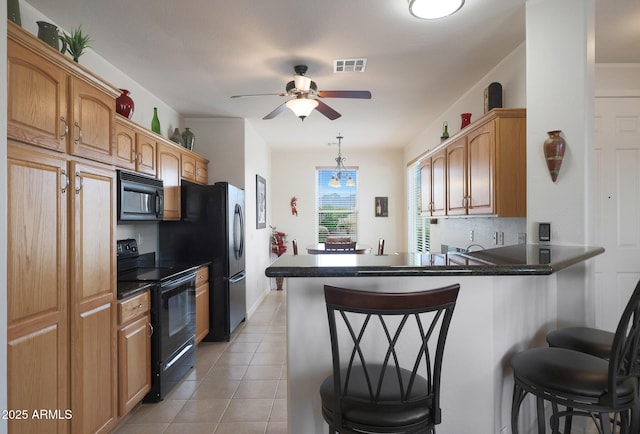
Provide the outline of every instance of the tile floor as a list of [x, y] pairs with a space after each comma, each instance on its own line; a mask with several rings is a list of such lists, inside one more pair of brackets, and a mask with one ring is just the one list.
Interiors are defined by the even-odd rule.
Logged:
[[196, 366], [160, 404], [140, 404], [112, 434], [287, 434], [286, 395], [287, 391], [286, 368], [286, 292], [273, 290], [265, 298], [256, 311], [234, 334], [230, 342], [202, 343], [197, 347]]

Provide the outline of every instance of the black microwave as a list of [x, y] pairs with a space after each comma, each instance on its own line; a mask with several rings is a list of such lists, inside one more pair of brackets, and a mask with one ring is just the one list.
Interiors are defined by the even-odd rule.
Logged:
[[159, 221], [163, 219], [164, 199], [163, 181], [153, 178], [135, 173], [128, 172], [117, 170], [117, 205], [118, 221]]

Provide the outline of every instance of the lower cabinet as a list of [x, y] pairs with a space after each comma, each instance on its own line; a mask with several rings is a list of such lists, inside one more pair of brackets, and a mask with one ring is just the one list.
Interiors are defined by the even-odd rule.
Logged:
[[151, 324], [149, 290], [143, 293], [126, 299], [118, 303], [118, 402], [118, 412], [120, 417], [126, 415], [147, 393], [151, 387], [151, 335], [152, 331]]
[[200, 343], [209, 332], [209, 322], [210, 318], [209, 307], [209, 275], [208, 266], [205, 266], [198, 269], [196, 273], [196, 344]]

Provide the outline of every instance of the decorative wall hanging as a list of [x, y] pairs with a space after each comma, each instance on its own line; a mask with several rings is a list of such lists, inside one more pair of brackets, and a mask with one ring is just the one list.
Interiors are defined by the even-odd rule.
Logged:
[[291, 210], [291, 214], [296, 216], [298, 215], [297, 206], [297, 196], [296, 198], [295, 196], [291, 198], [290, 204]]
[[375, 217], [388, 217], [388, 197], [375, 197]]
[[561, 137], [562, 131], [560, 130], [555, 130], [547, 132], [549, 137], [545, 140], [543, 147], [545, 157], [547, 165], [552, 181], [556, 182], [563, 160], [566, 148], [566, 143], [563, 137]]
[[264, 178], [259, 175], [256, 175], [256, 229], [266, 228], [266, 182]]

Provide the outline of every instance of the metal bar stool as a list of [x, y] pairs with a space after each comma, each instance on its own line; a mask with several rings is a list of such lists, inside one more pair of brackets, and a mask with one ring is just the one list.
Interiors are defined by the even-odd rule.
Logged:
[[[565, 417], [565, 433], [570, 426], [572, 416], [578, 415], [591, 417], [601, 434], [611, 434], [619, 426], [621, 434], [639, 433], [640, 398], [638, 396], [638, 385], [637, 366], [640, 353], [640, 315], [637, 314], [640, 308], [640, 281], [634, 291], [620, 319], [610, 350], [608, 360], [589, 354], [564, 348], [538, 348], [527, 350], [516, 355], [511, 361], [515, 380], [512, 405], [511, 421], [513, 434], [518, 434], [518, 417], [520, 405], [528, 393], [536, 396], [539, 434], [545, 433], [544, 401], [550, 401], [553, 413], [550, 418], [550, 425], [553, 433], [559, 433], [559, 418]], [[559, 412], [559, 406], [563, 406], [567, 409]]]
[[[360, 433], [402, 433], [406, 434], [433, 433], [441, 420], [440, 399], [440, 377], [445, 342], [460, 286], [456, 284], [447, 287], [426, 291], [406, 293], [383, 293], [324, 286], [329, 325], [334, 372], [322, 383], [320, 390], [323, 417], [329, 425], [329, 433], [351, 434]], [[400, 351], [397, 349], [410, 347], [416, 351]], [[435, 347], [429, 347], [430, 337]]]

